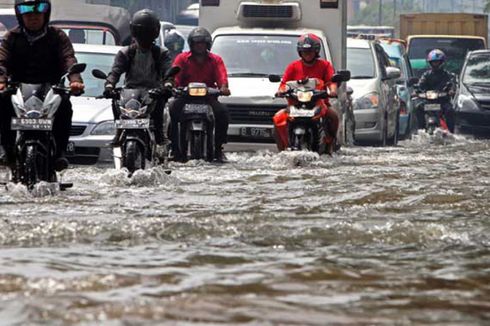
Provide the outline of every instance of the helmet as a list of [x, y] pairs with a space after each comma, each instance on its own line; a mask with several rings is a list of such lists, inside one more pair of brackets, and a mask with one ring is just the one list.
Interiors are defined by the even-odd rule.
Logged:
[[319, 56], [321, 48], [321, 41], [319, 37], [314, 34], [311, 33], [300, 36], [297, 43], [297, 50], [299, 55], [301, 51], [314, 50], [317, 55], [318, 56]]
[[430, 63], [436, 61], [445, 62], [446, 58], [446, 56], [444, 52], [438, 49], [434, 49], [429, 53], [427, 57], [427, 61]]
[[212, 39], [211, 35], [208, 30], [202, 27], [197, 27], [190, 32], [188, 36], [188, 44], [192, 51], [193, 44], [199, 42], [205, 42], [207, 45], [207, 49], [210, 50], [212, 45]]
[[49, 23], [51, 12], [51, 0], [15, 0], [15, 12], [18, 22], [19, 26], [24, 27], [23, 18], [22, 20], [22, 15], [30, 13], [43, 13], [45, 16], [45, 22], [44, 20], [45, 27]]
[[173, 52], [177, 52], [181, 53], [184, 48], [185, 42], [185, 40], [181, 33], [176, 30], [170, 30], [165, 36], [164, 43], [165, 47], [171, 51]]
[[130, 25], [131, 34], [137, 41], [151, 43], [158, 37], [160, 33], [160, 29], [161, 25], [158, 17], [154, 11], [148, 9], [144, 9], [136, 12], [133, 16]]

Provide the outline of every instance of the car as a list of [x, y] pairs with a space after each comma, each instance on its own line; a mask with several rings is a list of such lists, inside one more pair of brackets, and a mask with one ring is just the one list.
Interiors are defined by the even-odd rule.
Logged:
[[169, 31], [173, 30], [177, 30], [184, 37], [185, 41], [185, 43], [183, 51], [188, 51], [189, 47], [187, 43], [187, 38], [189, 34], [195, 27], [196, 26], [182, 25], [173, 25], [175, 24], [169, 22], [161, 21], [161, 29], [160, 34], [156, 41], [157, 46], [162, 46], [162, 44], [164, 44], [165, 37]]
[[0, 11], [0, 23], [8, 30], [9, 30], [17, 26], [18, 22], [15, 14], [15, 10], [12, 8], [1, 8]]
[[379, 42], [389, 57], [393, 65], [401, 70], [401, 77], [396, 80], [397, 88], [397, 93], [400, 103], [400, 116], [399, 139], [405, 139], [410, 138], [412, 134], [417, 128], [417, 119], [415, 109], [415, 100], [413, 100], [411, 95], [414, 91], [414, 86], [418, 80], [414, 75], [407, 55], [405, 50], [404, 41], [393, 39], [381, 39]]
[[116, 46], [80, 44], [74, 44], [74, 48], [78, 62], [86, 63], [87, 67], [85, 71], [82, 75], [85, 85], [85, 93], [79, 97], [71, 97], [73, 109], [72, 127], [70, 133], [70, 139], [67, 150], [67, 156], [71, 163], [88, 164], [94, 164], [100, 161], [112, 160], [112, 151], [110, 144], [115, 134], [114, 119], [112, 111], [112, 102], [108, 99], [96, 99], [96, 97], [102, 94], [104, 87], [104, 81], [93, 77], [91, 73], [92, 69], [99, 69], [105, 72], [109, 72], [112, 66], [115, 56], [122, 47]]
[[357, 144], [374, 144], [384, 146], [388, 144], [396, 145], [398, 141], [399, 119], [399, 102], [396, 93], [396, 79], [400, 78], [401, 74], [399, 69], [392, 66], [388, 57], [378, 41], [347, 38], [347, 68], [351, 73], [351, 80], [346, 84], [353, 89], [353, 106], [355, 121], [355, 140]]
[[199, 3], [194, 3], [189, 5], [186, 9], [182, 10], [176, 18], [176, 23], [182, 25], [191, 25], [196, 26], [198, 25], [199, 17], [199, 11], [200, 7]]
[[455, 125], [457, 133], [470, 134], [477, 136], [477, 137], [490, 138], [490, 50], [476, 50], [467, 54], [459, 80], [457, 91], [454, 99], [455, 115]]

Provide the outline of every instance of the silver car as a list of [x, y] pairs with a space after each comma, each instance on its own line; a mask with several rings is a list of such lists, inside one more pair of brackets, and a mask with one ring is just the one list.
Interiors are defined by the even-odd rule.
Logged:
[[112, 150], [109, 145], [115, 135], [114, 120], [111, 104], [111, 100], [105, 99], [96, 99], [96, 97], [102, 94], [104, 87], [104, 81], [94, 78], [91, 74], [92, 69], [99, 69], [105, 72], [109, 72], [112, 66], [115, 56], [122, 47], [114, 46], [101, 45], [73, 44], [78, 62], [86, 63], [87, 67], [82, 76], [85, 84], [85, 92], [83, 96], [71, 98], [73, 109], [72, 127], [70, 134], [70, 140], [67, 150], [67, 155], [71, 162], [83, 164], [95, 164], [99, 159], [104, 160], [112, 160]]
[[388, 57], [378, 42], [362, 39], [347, 39], [347, 69], [351, 71], [351, 79], [347, 84], [353, 91], [353, 105], [355, 120], [355, 137], [356, 143], [365, 144], [374, 144], [383, 146], [387, 144], [396, 145], [398, 141], [400, 107], [399, 100], [397, 96], [396, 81], [400, 76], [400, 69], [392, 67]]

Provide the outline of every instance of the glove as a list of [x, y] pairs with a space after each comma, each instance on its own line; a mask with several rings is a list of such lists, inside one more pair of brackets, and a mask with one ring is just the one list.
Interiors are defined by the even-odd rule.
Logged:
[[104, 89], [103, 96], [107, 98], [111, 98], [113, 95], [114, 88], [113, 85], [109, 84], [106, 84]]
[[169, 98], [173, 96], [173, 84], [169, 82], [166, 82], [164, 85], [162, 92], [162, 95], [167, 98]]

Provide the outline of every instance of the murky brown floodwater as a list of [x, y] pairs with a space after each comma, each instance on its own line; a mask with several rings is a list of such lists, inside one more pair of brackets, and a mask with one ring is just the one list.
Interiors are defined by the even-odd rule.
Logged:
[[432, 144], [423, 136], [395, 148], [350, 148], [334, 158], [321, 158], [305, 153], [242, 153], [229, 155], [232, 163], [223, 166], [194, 162], [175, 166], [171, 177], [158, 170], [142, 172], [129, 181], [122, 172], [102, 167], [78, 167], [67, 172], [64, 179], [76, 183], [73, 189], [49, 197], [47, 187], [41, 186], [37, 197], [30, 196], [21, 186], [0, 191], [0, 325], [63, 325], [196, 324], [299, 325], [353, 324], [359, 325], [391, 324], [490, 325], [490, 142], [459, 139], [448, 145]]

